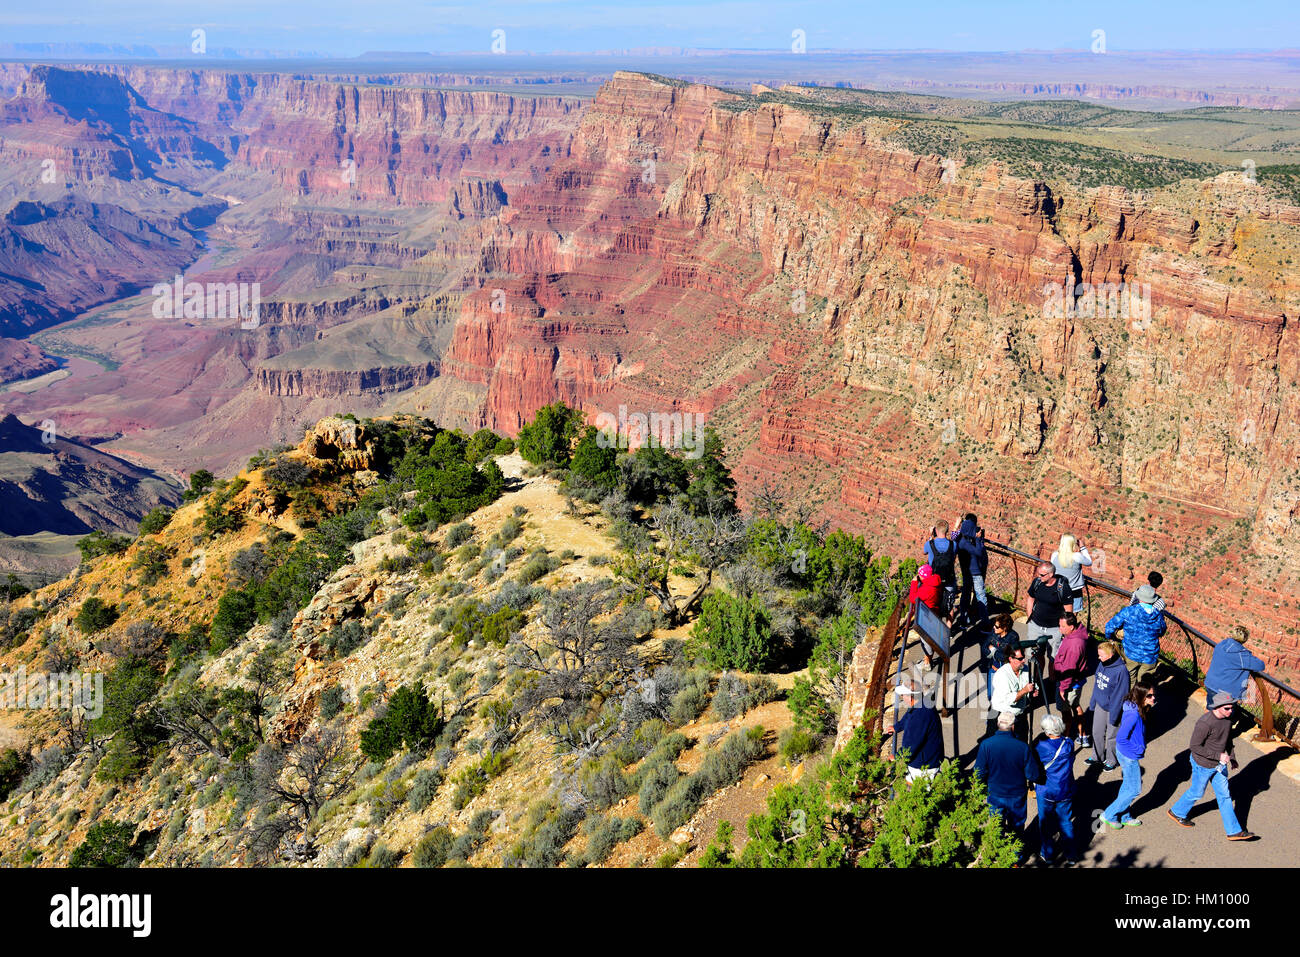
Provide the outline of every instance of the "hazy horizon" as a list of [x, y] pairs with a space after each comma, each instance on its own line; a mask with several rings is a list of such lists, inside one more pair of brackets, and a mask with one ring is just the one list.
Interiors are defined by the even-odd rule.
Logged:
[[376, 52], [442, 56], [497, 52], [537, 55], [654, 55], [653, 51], [725, 53], [821, 52], [850, 53], [1283, 53], [1300, 49], [1300, 27], [1289, 2], [1262, 0], [1225, 18], [1221, 5], [1202, 0], [1151, 3], [1139, 8], [1114, 0], [1102, 0], [1086, 9], [1047, 10], [1026, 0], [974, 7], [956, 0], [922, 0], [905, 8], [868, 9], [849, 0], [780, 3], [748, 0], [695, 4], [678, 0], [659, 0], [596, 8], [579, 0], [539, 0], [470, 4], [405, 0], [366, 6], [338, 0], [291, 2], [136, 0], [100, 4], [89, 0], [54, 0], [39, 10], [0, 12], [0, 48], [19, 49], [33, 45], [76, 45], [133, 51], [108, 55], [168, 56], [191, 52], [194, 31], [202, 30], [209, 58], [242, 54], [350, 59]]

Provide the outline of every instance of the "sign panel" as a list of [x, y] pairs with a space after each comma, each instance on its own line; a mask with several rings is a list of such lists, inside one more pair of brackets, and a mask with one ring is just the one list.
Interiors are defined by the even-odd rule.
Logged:
[[950, 649], [951, 637], [948, 625], [938, 614], [923, 603], [918, 601], [916, 605], [916, 628], [932, 647], [946, 659], [950, 656]]

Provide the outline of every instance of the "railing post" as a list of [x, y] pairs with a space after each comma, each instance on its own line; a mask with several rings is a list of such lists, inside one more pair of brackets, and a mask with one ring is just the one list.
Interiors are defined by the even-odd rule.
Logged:
[[1257, 674], [1252, 674], [1252, 678], [1255, 683], [1261, 706], [1261, 731], [1254, 736], [1253, 740], [1261, 742], [1271, 742], [1275, 740], [1273, 719], [1272, 702], [1269, 692], [1262, 678]]
[[1200, 676], [1199, 663], [1195, 641], [1194, 637], [1180, 621], [1179, 625], [1188, 641], [1191, 653], [1192, 669], [1192, 678], [1194, 683], [1200, 684]]

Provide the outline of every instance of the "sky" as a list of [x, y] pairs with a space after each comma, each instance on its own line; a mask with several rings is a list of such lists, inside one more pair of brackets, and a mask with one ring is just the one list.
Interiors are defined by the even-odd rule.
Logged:
[[46, 0], [28, 5], [6, 0], [0, 12], [0, 44], [31, 42], [133, 44], [189, 50], [194, 29], [204, 29], [208, 49], [300, 51], [350, 57], [368, 51], [437, 52], [491, 52], [494, 37], [509, 53], [588, 52], [653, 47], [790, 50], [794, 31], [802, 30], [807, 50], [950, 50], [955, 51], [1090, 50], [1096, 30], [1104, 30], [1108, 51], [1171, 50], [1300, 50], [1300, 0], [1178, 0], [1095, 0], [1086, 4], [1064, 0], [1010, 0], [986, 3], [957, 0], [805, 0], [801, 2], [666, 0], [617, 0], [604, 4], [560, 0], [484, 0], [480, 2], [442, 2], [435, 0], [312, 0], [308, 3], [262, 0]]

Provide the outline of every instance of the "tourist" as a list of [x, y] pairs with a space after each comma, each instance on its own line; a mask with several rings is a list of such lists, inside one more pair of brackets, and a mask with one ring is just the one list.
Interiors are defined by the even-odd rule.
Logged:
[[1122, 657], [1113, 642], [1102, 642], [1098, 648], [1099, 663], [1094, 676], [1094, 684], [1090, 707], [1093, 713], [1092, 744], [1094, 755], [1086, 759], [1088, 765], [1100, 763], [1105, 771], [1114, 770], [1118, 765], [1115, 745], [1124, 702], [1130, 692], [1130, 677]]
[[1013, 714], [998, 714], [995, 733], [987, 737], [980, 743], [975, 760], [975, 771], [986, 783], [988, 804], [993, 811], [1001, 814], [1006, 822], [1018, 835], [1026, 823], [1028, 782], [1040, 780], [1042, 769], [1035, 752], [1012, 732], [1017, 720]]
[[907, 779], [908, 784], [920, 778], [933, 779], [944, 759], [944, 741], [939, 715], [933, 706], [908, 685], [904, 684], [895, 689], [900, 701], [908, 709], [895, 724], [884, 729], [886, 736], [892, 732], [895, 736], [895, 752], [907, 754]]
[[1231, 742], [1231, 721], [1235, 700], [1229, 693], [1217, 692], [1207, 702], [1207, 711], [1197, 721], [1191, 734], [1190, 757], [1192, 776], [1188, 788], [1168, 811], [1170, 817], [1183, 827], [1195, 826], [1187, 816], [1203, 795], [1207, 784], [1213, 785], [1220, 814], [1228, 839], [1234, 841], [1252, 841], [1258, 839], [1257, 835], [1245, 829], [1236, 818], [1230, 794], [1228, 780], [1229, 768], [1236, 770], [1237, 764]]
[[1115, 800], [1101, 813], [1101, 821], [1116, 830], [1126, 826], [1140, 826], [1141, 820], [1130, 815], [1129, 808], [1141, 792], [1142, 776], [1140, 761], [1146, 749], [1145, 722], [1150, 709], [1155, 703], [1154, 680], [1149, 674], [1141, 678], [1122, 705], [1122, 715], [1115, 746], [1122, 773], [1121, 787]]
[[940, 519], [931, 529], [930, 537], [924, 544], [923, 548], [926, 559], [933, 572], [939, 576], [942, 582], [943, 594], [943, 603], [941, 614], [951, 619], [956, 607], [957, 585], [957, 544], [948, 538], [949, 523]]
[[1005, 664], [1012, 648], [1018, 640], [1011, 615], [1002, 612], [993, 619], [993, 633], [984, 644], [985, 664], [988, 680], [987, 689], [991, 698], [993, 677], [997, 670]]
[[988, 563], [988, 555], [984, 540], [984, 530], [979, 526], [977, 516], [968, 512], [960, 525], [956, 541], [963, 573], [959, 606], [959, 617], [968, 628], [976, 624], [982, 631], [987, 629], [988, 607], [985, 580]]
[[1027, 706], [1034, 690], [1030, 682], [1026, 664], [1026, 649], [1014, 646], [1008, 653], [1007, 662], [994, 673], [990, 698], [990, 708], [993, 713], [1012, 716], [1014, 732], [1021, 740], [1028, 740]]
[[1040, 724], [1044, 734], [1036, 740], [1035, 749], [1037, 757], [1043, 768], [1043, 783], [1035, 789], [1040, 837], [1040, 858], [1044, 864], [1055, 864], [1058, 858], [1053, 848], [1054, 833], [1059, 829], [1062, 841], [1062, 853], [1069, 860], [1078, 861], [1072, 818], [1072, 803], [1075, 792], [1073, 768], [1074, 741], [1064, 736], [1066, 729], [1065, 721], [1057, 715], [1045, 714]]
[[1065, 720], [1070, 738], [1077, 738], [1080, 749], [1087, 749], [1091, 744], [1083, 718], [1084, 711], [1081, 705], [1082, 692], [1086, 680], [1088, 655], [1086, 646], [1087, 634], [1086, 626], [1080, 624], [1074, 612], [1066, 612], [1063, 616], [1061, 626], [1063, 638], [1052, 661], [1052, 674], [1057, 683], [1057, 704], [1061, 715]]
[[938, 610], [940, 591], [942, 585], [940, 576], [934, 573], [930, 565], [921, 565], [910, 584], [908, 600], [910, 604], [915, 604], [918, 600], [932, 610]]
[[1072, 609], [1076, 614], [1082, 610], [1084, 583], [1084, 567], [1092, 566], [1092, 559], [1086, 547], [1076, 541], [1074, 535], [1066, 534], [1061, 537], [1058, 550], [1053, 552], [1050, 559], [1058, 575], [1065, 577], [1072, 591]]
[[[917, 603], [923, 604], [938, 614], [942, 584], [940, 577], [932, 571], [928, 564], [920, 567], [910, 584], [908, 602], [914, 606], [913, 611], [915, 616]], [[927, 669], [933, 667], [933, 657], [928, 644], [923, 643], [923, 651]]]
[[1054, 657], [1061, 640], [1060, 622], [1063, 614], [1071, 604], [1073, 592], [1065, 578], [1058, 575], [1052, 563], [1044, 562], [1037, 566], [1035, 576], [1029, 585], [1026, 603], [1027, 620], [1026, 633], [1028, 638], [1037, 642], [1041, 648], [1043, 644], [1047, 645]]
[[1142, 677], [1153, 674], [1157, 671], [1161, 637], [1167, 629], [1163, 612], [1155, 608], [1154, 603], [1158, 597], [1153, 587], [1148, 584], [1138, 588], [1135, 593], [1138, 602], [1122, 609], [1108, 621], [1105, 627], [1105, 636], [1109, 641], [1119, 630], [1123, 632], [1122, 652], [1130, 675], [1130, 683], [1135, 684]]
[[[1152, 604], [1158, 611], [1164, 612], [1166, 609], [1166, 603], [1163, 597], [1157, 593], [1163, 584], [1163, 576], [1157, 571], [1153, 571], [1148, 574], [1148, 583], [1153, 591], [1157, 592], [1156, 598]], [[1135, 589], [1131, 594], [1130, 605], [1135, 605], [1139, 603], [1138, 594], [1138, 590]]]
[[1244, 646], [1249, 639], [1249, 632], [1244, 626], [1236, 625], [1232, 629], [1229, 637], [1221, 641], [1215, 646], [1204, 681], [1207, 698], [1212, 698], [1216, 692], [1226, 693], [1235, 700], [1243, 700], [1252, 674], [1264, 672], [1265, 662], [1246, 650]]

